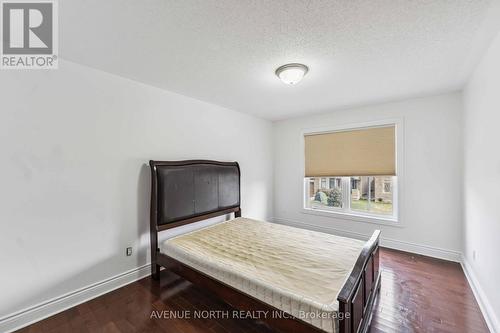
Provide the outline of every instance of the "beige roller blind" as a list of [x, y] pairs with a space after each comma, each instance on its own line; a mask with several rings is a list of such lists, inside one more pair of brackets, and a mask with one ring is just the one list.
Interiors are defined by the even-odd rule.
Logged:
[[305, 177], [332, 176], [356, 176], [379, 175], [396, 175], [395, 148], [395, 126], [387, 126], [334, 132], [330, 133], [309, 135], [305, 135]]

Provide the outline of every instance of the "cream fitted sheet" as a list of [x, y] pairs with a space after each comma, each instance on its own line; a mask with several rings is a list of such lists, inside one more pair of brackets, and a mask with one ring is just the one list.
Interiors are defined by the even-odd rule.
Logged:
[[[337, 296], [353, 267], [364, 245], [363, 241], [266, 222], [243, 218], [236, 219], [211, 226], [166, 240], [160, 247], [161, 252], [191, 267], [317, 327], [327, 332], [338, 332], [338, 322], [333, 315], [338, 309]], [[304, 313], [315, 313], [315, 316], [304, 316]]]

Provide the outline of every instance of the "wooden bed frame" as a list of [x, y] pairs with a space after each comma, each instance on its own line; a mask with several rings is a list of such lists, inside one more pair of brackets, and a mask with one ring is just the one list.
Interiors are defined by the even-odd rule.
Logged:
[[[161, 266], [169, 270], [214, 294], [236, 309], [246, 311], [267, 311], [279, 315], [263, 319], [269, 326], [281, 332], [325, 332], [272, 306], [188, 266], [160, 252], [158, 245], [158, 233], [165, 230], [222, 215], [234, 213], [235, 217], [241, 217], [240, 198], [240, 170], [237, 162], [223, 162], [204, 160], [188, 160], [186, 161], [150, 161], [152, 178], [150, 227], [151, 243], [151, 266], [153, 279], [159, 280]], [[379, 251], [379, 241], [380, 231], [376, 230], [364, 246], [349, 277], [338, 295], [339, 312], [344, 314], [344, 319], [339, 320], [339, 333], [350, 333], [367, 332], [370, 325], [373, 307], [380, 288]], [[192, 206], [185, 204], [187, 198], [192, 198]], [[184, 207], [179, 208], [175, 203], [180, 200], [179, 205]]]

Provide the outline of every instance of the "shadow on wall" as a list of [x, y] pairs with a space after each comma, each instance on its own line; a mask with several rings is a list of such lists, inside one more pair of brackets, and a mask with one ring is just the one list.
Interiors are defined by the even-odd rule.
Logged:
[[150, 224], [150, 207], [151, 185], [151, 173], [149, 164], [142, 164], [139, 173], [137, 189], [137, 235], [138, 243], [136, 247], [137, 251], [137, 267], [150, 263], [150, 232], [149, 228]]

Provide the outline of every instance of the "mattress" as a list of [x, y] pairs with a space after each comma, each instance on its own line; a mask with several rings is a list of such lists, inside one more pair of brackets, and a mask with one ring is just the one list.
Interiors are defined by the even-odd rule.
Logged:
[[353, 268], [364, 245], [363, 241], [261, 221], [244, 218], [238, 218], [211, 226], [166, 240], [160, 247], [161, 252], [197, 270], [304, 321], [324, 331], [333, 333], [338, 331], [338, 305], [337, 296]]

